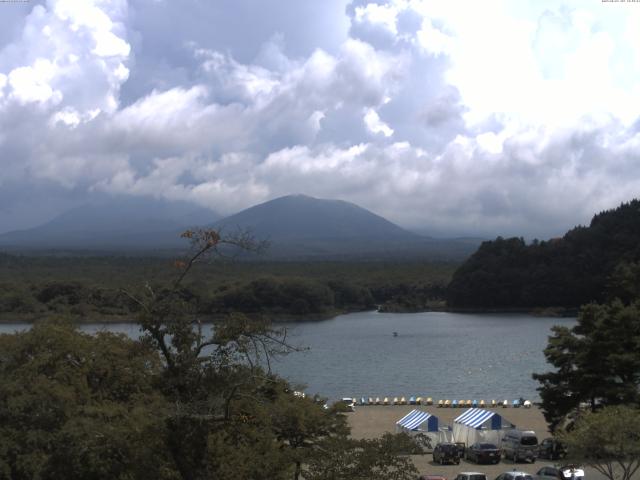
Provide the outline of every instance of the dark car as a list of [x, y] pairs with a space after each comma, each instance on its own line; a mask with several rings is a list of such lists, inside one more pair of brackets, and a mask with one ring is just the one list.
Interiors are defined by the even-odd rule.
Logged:
[[478, 443], [480, 442], [472, 444], [468, 449], [467, 447], [466, 456], [467, 460], [473, 461], [477, 463], [492, 463], [496, 464], [500, 462], [501, 452], [496, 445], [488, 443]]
[[560, 459], [566, 457], [567, 451], [566, 446], [562, 443], [556, 439], [550, 437], [545, 439], [539, 444], [538, 451], [538, 458], [547, 458], [553, 460]]
[[558, 468], [554, 466], [547, 466], [539, 469], [536, 473], [536, 480], [559, 480], [561, 474]]
[[447, 478], [441, 475], [422, 475], [418, 477], [418, 480], [447, 480]]
[[446, 464], [444, 463], [460, 464], [460, 455], [458, 446], [454, 443], [446, 442], [436, 444], [433, 450], [433, 460], [435, 463]]

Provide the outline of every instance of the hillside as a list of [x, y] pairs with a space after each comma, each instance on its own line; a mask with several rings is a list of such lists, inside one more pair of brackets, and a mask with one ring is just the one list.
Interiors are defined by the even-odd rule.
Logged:
[[213, 226], [228, 232], [239, 230], [250, 230], [256, 238], [265, 239], [271, 243], [267, 255], [272, 258], [306, 259], [321, 258], [365, 258], [378, 257], [407, 258], [417, 257], [449, 259], [460, 259], [470, 254], [478, 243], [466, 240], [438, 240], [421, 236], [406, 230], [380, 216], [354, 204], [339, 200], [319, 199], [303, 195], [288, 195], [254, 206], [217, 222]]
[[447, 304], [453, 308], [485, 308], [490, 309], [552, 307], [574, 308], [592, 301], [602, 301], [611, 288], [610, 279], [616, 268], [640, 260], [640, 200], [634, 200], [615, 209], [596, 214], [588, 227], [579, 226], [566, 233], [562, 238], [528, 244], [521, 238], [499, 239], [482, 243], [478, 250], [456, 271], [447, 289]]
[[216, 223], [226, 228], [249, 227], [257, 236], [278, 241], [287, 241], [366, 238], [373, 240], [414, 240], [420, 238], [418, 235], [403, 229], [380, 216], [349, 202], [338, 200], [319, 199], [303, 195], [288, 195], [251, 207]]
[[10, 232], [0, 235], [0, 246], [18, 249], [69, 249], [102, 250], [178, 248], [185, 246], [179, 237], [180, 232], [187, 227], [208, 223], [220, 217], [211, 210], [183, 202], [170, 202], [162, 200], [135, 198], [122, 198], [98, 203], [86, 204], [63, 213], [45, 224], [29, 229]]

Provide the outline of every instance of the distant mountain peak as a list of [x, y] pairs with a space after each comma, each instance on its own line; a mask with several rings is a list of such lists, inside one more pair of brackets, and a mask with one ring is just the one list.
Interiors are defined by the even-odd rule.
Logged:
[[257, 236], [280, 240], [325, 239], [350, 239], [357, 238], [373, 240], [414, 239], [419, 237], [415, 234], [405, 230], [382, 217], [352, 203], [340, 200], [320, 199], [300, 194], [296, 194], [276, 198], [244, 210], [219, 221], [216, 225], [224, 228], [239, 227], [252, 230]]

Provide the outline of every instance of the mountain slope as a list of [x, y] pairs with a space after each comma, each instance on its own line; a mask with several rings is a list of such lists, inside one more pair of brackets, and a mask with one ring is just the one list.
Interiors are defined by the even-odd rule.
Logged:
[[337, 259], [342, 258], [361, 259], [386, 257], [399, 258], [428, 257], [441, 259], [464, 258], [478, 245], [456, 240], [434, 240], [405, 230], [380, 216], [354, 204], [339, 200], [319, 199], [303, 195], [291, 195], [278, 198], [247, 209], [217, 222], [213, 226], [227, 232], [249, 229], [256, 238], [270, 241], [270, 246], [267, 255], [272, 258], [328, 258]]
[[477, 251], [456, 271], [448, 287], [447, 298], [449, 305], [455, 308], [518, 308], [557, 307], [574, 308], [592, 301], [601, 301], [610, 293], [613, 286], [612, 276], [617, 270], [640, 261], [640, 200], [634, 200], [615, 209], [596, 214], [588, 227], [579, 226], [569, 231], [561, 238], [527, 245], [522, 238], [502, 239], [483, 243]]
[[273, 240], [308, 240], [368, 238], [372, 240], [384, 240], [395, 239], [414, 240], [420, 237], [359, 206], [345, 201], [318, 199], [303, 195], [291, 195], [272, 200], [249, 208], [217, 222], [216, 226], [226, 229], [239, 227], [251, 229], [257, 237], [266, 238]]
[[36, 248], [105, 249], [115, 249], [178, 248], [184, 245], [184, 241], [179, 238], [180, 231], [189, 226], [207, 224], [219, 216], [210, 210], [183, 202], [169, 202], [161, 200], [134, 198], [125, 198], [97, 204], [88, 204], [72, 209], [37, 227], [29, 229], [10, 232], [0, 235], [0, 246], [32, 249]]

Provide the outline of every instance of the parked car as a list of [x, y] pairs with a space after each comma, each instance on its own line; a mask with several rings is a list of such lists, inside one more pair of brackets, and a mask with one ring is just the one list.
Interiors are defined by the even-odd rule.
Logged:
[[344, 407], [346, 411], [355, 411], [355, 407], [356, 403], [355, 398], [347, 397], [345, 397], [340, 400], [340, 402]]
[[488, 443], [482, 443], [478, 442], [471, 445], [466, 451], [466, 459], [478, 463], [492, 463], [496, 464], [499, 463], [501, 456], [501, 452], [496, 445]]
[[514, 471], [505, 472], [499, 475], [495, 480], [534, 480], [533, 476], [526, 472], [518, 471], [514, 470]]
[[459, 464], [460, 462], [460, 455], [458, 447], [455, 443], [447, 442], [443, 442], [436, 445], [433, 450], [433, 459], [434, 463], [440, 463], [441, 465], [446, 463]]
[[540, 444], [538, 448], [538, 458], [547, 458], [550, 460], [555, 460], [566, 457], [567, 451], [566, 446], [561, 442], [554, 438], [550, 437], [544, 439]]
[[536, 480], [558, 480], [559, 470], [557, 467], [551, 466], [547, 466], [539, 469], [536, 473]]
[[487, 480], [487, 476], [483, 473], [475, 472], [460, 472], [455, 478], [455, 480]]
[[447, 478], [441, 475], [422, 475], [418, 477], [418, 480], [447, 480]]
[[580, 467], [574, 464], [570, 464], [559, 467], [560, 475], [561, 480], [584, 480], [584, 470]]
[[535, 462], [538, 452], [538, 440], [534, 431], [515, 430], [507, 431], [502, 440], [502, 447], [505, 458], [510, 458], [515, 462], [523, 460], [530, 461], [531, 463]]
[[537, 480], [582, 480], [584, 477], [584, 470], [576, 465], [566, 465], [561, 467], [551, 466], [547, 466], [539, 469], [536, 475]]

